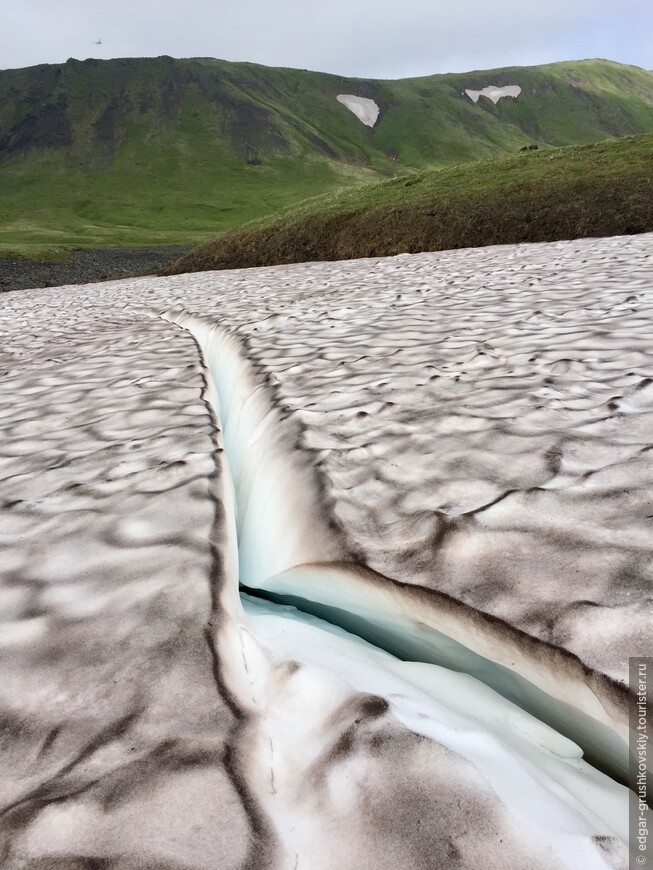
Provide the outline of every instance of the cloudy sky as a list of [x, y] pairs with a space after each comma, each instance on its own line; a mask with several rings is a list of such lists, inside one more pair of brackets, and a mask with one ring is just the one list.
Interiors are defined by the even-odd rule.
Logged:
[[178, 57], [207, 56], [324, 71], [364, 77], [396, 77], [593, 57], [602, 57], [653, 69], [653, 0], [325, 0], [83, 0], [0, 0], [0, 69], [77, 59], [169, 55]]

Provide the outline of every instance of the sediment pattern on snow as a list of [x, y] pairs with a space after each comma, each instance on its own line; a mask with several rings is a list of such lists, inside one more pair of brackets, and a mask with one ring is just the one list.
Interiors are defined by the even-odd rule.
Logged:
[[[651, 500], [653, 484], [653, 302], [651, 240], [647, 238], [413, 256], [343, 266], [313, 265], [302, 280], [309, 299], [287, 300], [283, 291], [267, 303], [268, 316], [242, 326], [251, 354], [277, 378], [280, 397], [305, 425], [305, 446], [315, 451], [337, 502], [337, 515], [368, 564], [382, 574], [440, 590], [578, 655], [590, 666], [624, 680], [629, 652], [644, 648], [651, 624], [650, 593], [653, 578]], [[293, 280], [290, 269], [278, 281]]]
[[163, 322], [95, 309], [91, 301], [62, 307], [41, 305], [37, 296], [22, 296], [34, 302], [20, 317], [3, 310], [0, 399], [0, 861], [5, 868], [77, 868], [101, 861], [114, 868], [241, 867], [253, 848], [273, 856], [274, 845], [243, 785], [238, 754], [241, 711], [215, 681], [214, 665], [203, 631], [213, 609], [211, 584], [222, 584], [222, 558], [215, 550], [224, 538], [224, 512], [216, 502], [219, 477], [211, 417], [201, 398], [204, 380], [196, 345], [184, 331]]
[[[651, 625], [653, 436], [652, 236], [644, 236], [477, 249], [381, 259], [199, 274], [149, 281], [140, 292], [153, 306], [167, 299], [199, 313], [219, 309], [213, 316], [222, 326], [237, 331], [282, 408], [303, 428], [302, 449], [312, 451], [353, 551], [380, 574], [438, 590], [579, 656], [588, 667], [626, 681], [628, 655], [643, 648]], [[134, 290], [104, 289], [116, 299], [133, 299]]]
[[576, 657], [562, 656], [557, 646], [546, 646], [529, 635], [433, 589], [397, 581], [351, 564], [362, 560], [346, 547], [346, 528], [334, 521], [334, 503], [325, 498], [325, 488], [301, 446], [304, 429], [281, 409], [265, 368], [251, 364], [238, 337], [230, 334], [213, 319], [173, 309], [160, 315], [189, 329], [198, 342], [208, 368], [212, 399], [224, 430], [224, 441], [235, 488], [240, 582], [244, 585], [287, 596], [304, 611], [321, 615], [326, 605], [336, 623], [400, 656], [462, 670], [479, 678], [579, 744], [592, 762], [626, 782], [628, 774], [628, 713], [625, 692], [599, 673], [589, 672]]
[[[355, 854], [354, 866], [428, 868], [434, 857], [453, 866], [620, 867], [624, 801], [618, 787], [583, 764], [575, 746], [489, 693], [483, 703], [504, 712], [494, 720], [467, 722], [470, 751], [455, 742], [462, 726], [448, 705], [432, 707], [433, 665], [403, 665], [347, 636], [325, 644], [326, 625], [250, 603], [243, 614], [236, 596], [235, 507], [215, 420], [202, 398], [207, 391], [198, 348], [189, 335], [160, 318], [173, 310], [202, 316], [236, 338], [275, 412], [275, 438], [289, 431], [288, 450], [320, 478], [324, 520], [338, 544], [332, 551], [418, 590], [438, 590], [504, 624], [574, 653], [598, 673], [622, 677], [629, 652], [641, 651], [650, 621], [651, 325], [651, 236], [153, 279], [7, 295], [0, 302], [2, 565], [3, 723], [10, 740], [2, 752], [3, 859], [7, 867], [77, 867], [97, 857], [116, 867], [341, 866]], [[528, 797], [511, 794], [503, 756], [532, 784]], [[262, 415], [247, 444], [254, 451], [269, 421]], [[488, 825], [469, 834], [467, 820], [481, 816]], [[275, 479], [259, 461], [256, 473]]]

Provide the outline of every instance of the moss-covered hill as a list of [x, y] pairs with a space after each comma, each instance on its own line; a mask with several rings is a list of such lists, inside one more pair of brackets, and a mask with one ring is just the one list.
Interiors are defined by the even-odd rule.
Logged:
[[278, 214], [232, 230], [210, 242], [202, 244], [171, 266], [165, 274], [225, 268], [237, 268], [295, 262], [347, 259], [486, 245], [653, 232], [653, 133], [588, 145], [540, 150], [514, 156], [456, 165], [310, 199]]

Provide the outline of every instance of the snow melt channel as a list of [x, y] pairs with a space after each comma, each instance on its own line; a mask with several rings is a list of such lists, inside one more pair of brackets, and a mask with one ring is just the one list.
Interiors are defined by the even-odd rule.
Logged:
[[305, 452], [294, 448], [301, 435], [272, 400], [270, 387], [244, 354], [240, 339], [208, 319], [185, 313], [168, 313], [167, 317], [190, 331], [202, 350], [212, 381], [211, 401], [222, 424], [225, 447], [234, 483], [240, 583], [246, 588], [291, 599], [294, 605], [350, 629], [372, 643], [402, 658], [430, 662], [471, 674], [580, 745], [590, 761], [625, 783], [628, 773], [628, 708], [609, 681], [590, 672], [575, 658], [525, 636], [440, 593], [395, 582], [353, 562], [343, 533], [327, 520], [330, 507], [323, 502], [319, 477]]
[[[222, 427], [225, 454], [233, 482], [233, 542], [232, 573], [257, 596], [268, 597], [267, 605], [245, 597], [243, 612], [234, 593], [226, 609], [235, 625], [234, 641], [246, 662], [247, 680], [233, 678], [264, 712], [268, 731], [281, 716], [288, 728], [286, 708], [270, 690], [271, 659], [293, 660], [328, 673], [328, 686], [335, 675], [360, 691], [373, 691], [389, 699], [400, 696], [387, 687], [399, 678], [411, 687], [410, 715], [392, 700], [391, 712], [415, 732], [415, 709], [435, 704], [440, 713], [423, 714], [432, 721], [430, 737], [459, 752], [441, 718], [464, 713], [462, 699], [483, 698], [483, 713], [474, 710], [475, 729], [481, 721], [484, 738], [469, 742], [464, 753], [517, 816], [540, 812], [544, 788], [554, 817], [556, 801], [549, 792], [562, 789], [564, 810], [568, 815], [570, 804], [583, 825], [608, 825], [616, 841], [624, 841], [627, 810], [626, 790], [584, 762], [576, 741], [605, 769], [623, 777], [623, 734], [590, 685], [571, 669], [561, 675], [543, 658], [510, 642], [478, 613], [426, 590], [402, 586], [350, 561], [343, 533], [326, 521], [328, 506], [323, 504], [317, 472], [302, 451], [294, 450], [292, 425], [273, 401], [269, 385], [243, 353], [239, 339], [208, 319], [172, 310], [161, 316], [187, 329], [199, 343], [207, 369], [207, 397]], [[506, 766], [517, 769], [524, 765], [538, 770], [527, 801], [522, 790], [510, 791], [516, 772], [506, 779]], [[261, 738], [261, 753], [283, 758], [282, 723], [275, 741]], [[282, 829], [289, 808], [279, 799], [269, 810]], [[474, 676], [520, 705], [521, 709], [477, 682]], [[487, 753], [488, 736], [502, 745]], [[293, 704], [302, 704], [301, 680]], [[356, 665], [352, 644], [366, 666]], [[281, 782], [290, 755], [274, 781]], [[552, 718], [567, 737], [548, 726]], [[551, 831], [564, 827], [561, 815]], [[588, 855], [577, 853], [575, 860], [589, 861]], [[297, 749], [293, 738], [286, 754]], [[506, 753], [510, 760], [496, 761]]]

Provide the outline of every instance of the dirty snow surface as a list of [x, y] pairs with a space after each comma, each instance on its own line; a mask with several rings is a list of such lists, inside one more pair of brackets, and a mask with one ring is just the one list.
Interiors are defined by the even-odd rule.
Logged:
[[374, 100], [367, 98], [349, 94], [341, 94], [337, 96], [337, 100], [352, 112], [366, 126], [373, 127], [377, 121], [380, 109]]
[[627, 728], [627, 657], [645, 652], [650, 635], [653, 526], [653, 235], [646, 235], [152, 278], [4, 294], [0, 301], [0, 862], [3, 868], [222, 868], [251, 866], [277, 868], [599, 868], [624, 866], [628, 800], [622, 781]]
[[520, 94], [522, 90], [520, 86], [516, 85], [506, 86], [502, 87], [493, 85], [490, 85], [480, 90], [465, 89], [465, 93], [477, 104], [481, 96], [486, 96], [496, 104], [498, 103], [500, 99], [506, 97], [517, 98]]

